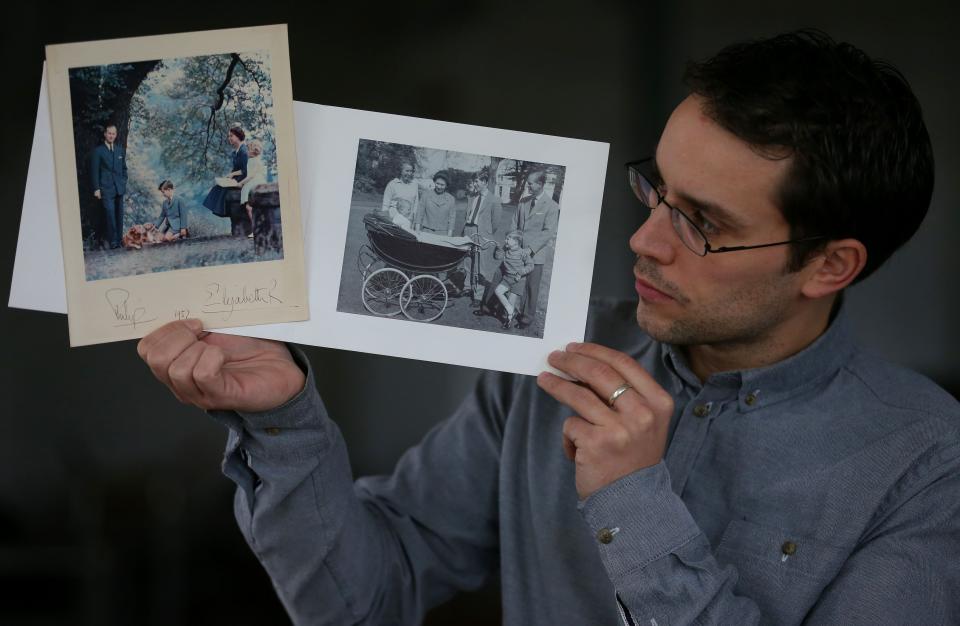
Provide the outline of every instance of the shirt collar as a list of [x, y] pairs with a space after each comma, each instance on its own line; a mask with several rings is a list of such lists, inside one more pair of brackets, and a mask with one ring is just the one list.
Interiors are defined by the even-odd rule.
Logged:
[[842, 307], [824, 333], [804, 349], [782, 361], [764, 367], [713, 374], [703, 385], [690, 368], [683, 352], [673, 345], [661, 344], [661, 359], [665, 367], [686, 385], [696, 390], [705, 386], [724, 387], [735, 390], [742, 413], [753, 410], [796, 396], [823, 380], [833, 376], [849, 359], [855, 349], [847, 318]]

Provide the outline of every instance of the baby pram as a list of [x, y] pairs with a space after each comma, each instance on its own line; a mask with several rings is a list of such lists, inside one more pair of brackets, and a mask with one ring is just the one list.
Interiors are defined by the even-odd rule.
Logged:
[[358, 253], [358, 267], [363, 277], [361, 296], [365, 308], [373, 314], [384, 316], [395, 316], [400, 313], [411, 320], [428, 322], [440, 317], [448, 305], [448, 292], [444, 281], [448, 273], [459, 266], [467, 255], [496, 243], [477, 235], [470, 237], [446, 237], [438, 235], [414, 233], [397, 225], [379, 214], [373, 213], [363, 217], [369, 244], [363, 245]]

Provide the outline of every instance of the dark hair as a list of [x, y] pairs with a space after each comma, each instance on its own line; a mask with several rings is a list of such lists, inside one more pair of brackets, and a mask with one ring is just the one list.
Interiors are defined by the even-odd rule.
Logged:
[[434, 175], [432, 180], [436, 183], [437, 179], [441, 179], [445, 182], [448, 187], [450, 185], [449, 180], [447, 174], [442, 172], [439, 172]]
[[241, 126], [235, 126], [230, 128], [228, 132], [234, 135], [241, 141], [245, 141], [245, 133]]
[[535, 180], [540, 181], [541, 185], [545, 184], [546, 180], [546, 172], [541, 169], [531, 170], [527, 177], [527, 181]]
[[169, 180], [163, 180], [158, 187], [158, 190], [162, 191], [165, 189], [172, 189], [174, 188], [174, 184]]
[[887, 62], [874, 60], [849, 43], [838, 43], [820, 30], [799, 30], [771, 38], [732, 44], [707, 61], [688, 64], [684, 79], [692, 92], [704, 99], [704, 112], [721, 126], [749, 144], [760, 154], [770, 159], [789, 158], [793, 160], [779, 195], [779, 205], [794, 238], [823, 235], [822, 239], [793, 245], [789, 271], [797, 271], [811, 254], [831, 239], [856, 238], [868, 249], [868, 260], [856, 283], [872, 273], [915, 233], [929, 209], [934, 179], [934, 164], [931, 144], [918, 101], [902, 74]]
[[488, 166], [484, 166], [477, 172], [473, 175], [473, 179], [479, 181], [483, 183], [488, 183], [490, 174]]

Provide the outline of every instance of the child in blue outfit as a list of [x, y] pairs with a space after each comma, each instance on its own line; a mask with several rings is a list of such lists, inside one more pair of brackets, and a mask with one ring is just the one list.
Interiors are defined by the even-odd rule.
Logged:
[[174, 184], [169, 180], [164, 180], [158, 188], [165, 198], [162, 204], [161, 214], [155, 224], [161, 234], [171, 229], [175, 235], [185, 239], [188, 235], [186, 211], [180, 200], [174, 198]]

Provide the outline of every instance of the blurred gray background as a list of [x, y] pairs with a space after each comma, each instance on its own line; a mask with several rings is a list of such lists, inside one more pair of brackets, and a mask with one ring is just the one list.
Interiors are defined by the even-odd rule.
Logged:
[[[957, 4], [928, 0], [871, 2], [813, 0], [791, 5], [754, 0], [723, 2], [696, 0], [503, 3], [434, 2], [377, 4], [356, 2], [115, 3], [105, 6], [27, 2], [7, 5], [0, 42], [7, 65], [3, 102], [4, 138], [0, 164], [8, 227], [1, 228], [3, 274], [9, 286], [36, 110], [44, 44], [289, 22], [294, 98], [308, 102], [610, 142], [610, 157], [593, 283], [594, 295], [633, 296], [627, 239], [643, 217], [626, 184], [622, 162], [650, 154], [665, 118], [685, 93], [679, 79], [686, 60], [710, 55], [726, 43], [804, 26], [820, 28], [900, 67], [923, 103], [937, 159], [937, 182], [931, 211], [919, 234], [880, 272], [850, 293], [849, 309], [864, 345], [927, 375], [957, 395], [960, 384], [956, 355], [960, 333], [949, 311], [957, 311], [960, 162]], [[225, 432], [200, 411], [179, 405], [152, 377], [136, 355], [133, 341], [70, 350], [64, 316], [3, 308], [0, 319], [4, 340], [0, 429], [0, 624], [273, 624], [287, 621], [267, 578], [242, 541], [231, 515], [231, 484], [218, 473]], [[401, 452], [454, 407], [478, 375], [476, 370], [308, 347], [323, 396], [348, 441], [356, 474], [389, 472]], [[462, 597], [432, 612], [427, 624], [497, 624], [499, 609], [495, 580], [488, 591]]]

